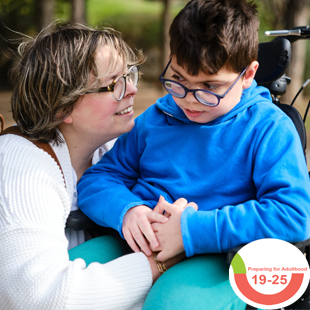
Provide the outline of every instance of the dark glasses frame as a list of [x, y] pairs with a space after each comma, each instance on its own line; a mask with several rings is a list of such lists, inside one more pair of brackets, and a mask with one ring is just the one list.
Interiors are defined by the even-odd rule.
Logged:
[[[105, 87], [101, 87], [99, 88], [95, 91], [91, 91], [84, 93], [87, 94], [91, 94], [108, 92], [112, 92], [113, 97], [116, 101], [120, 101], [123, 99], [124, 95], [126, 92], [126, 88], [127, 78], [133, 68], [137, 68], [137, 82], [135, 86], [134, 84], [135, 88], [138, 84], [139, 78], [139, 69], [140, 69], [139, 65], [132, 65], [128, 70], [127, 74], [121, 76], [116, 79], [109, 85]], [[122, 77], [124, 80], [124, 84], [123, 91], [119, 99], [116, 99], [114, 93], [114, 88], [116, 84]]]
[[[164, 79], [163, 77], [165, 74], [171, 62], [171, 58], [161, 75], [159, 79], [160, 81], [163, 85], [167, 92], [178, 98], [185, 98], [188, 93], [192, 92], [195, 98], [202, 104], [208, 106], [215, 107], [219, 105], [221, 99], [223, 99], [236, 84], [246, 71], [248, 67], [248, 66], [244, 69], [238, 77], [233, 83], [226, 91], [223, 95], [220, 95], [207, 90], [201, 89], [189, 89], [180, 83], [176, 81], [169, 79]], [[196, 94], [198, 91], [207, 93], [215, 96], [218, 100], [219, 101], [215, 104], [210, 103], [206, 102], [202, 102], [201, 99]], [[166, 87], [165, 84], [166, 81], [177, 84], [185, 91], [185, 94], [183, 95], [175, 93], [172, 94]]]

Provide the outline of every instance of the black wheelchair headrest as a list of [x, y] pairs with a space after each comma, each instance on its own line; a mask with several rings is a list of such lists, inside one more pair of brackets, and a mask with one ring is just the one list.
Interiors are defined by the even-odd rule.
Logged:
[[278, 38], [270, 42], [261, 43], [259, 44], [258, 57], [259, 67], [255, 76], [256, 82], [260, 85], [272, 82], [283, 76], [287, 69], [289, 65], [291, 56], [291, 42], [284, 38]]
[[[258, 59], [259, 67], [255, 76], [255, 79], [258, 85], [263, 85], [269, 89], [271, 84], [270, 83], [279, 79], [284, 75], [290, 63], [291, 53], [291, 45], [290, 41], [284, 38], [278, 38], [270, 42], [262, 43], [259, 44]], [[302, 119], [299, 113], [293, 106], [285, 104], [280, 103], [280, 101], [274, 101], [275, 104], [285, 113], [290, 117], [294, 124], [298, 132], [302, 145], [305, 154], [307, 144], [307, 140], [305, 127]]]

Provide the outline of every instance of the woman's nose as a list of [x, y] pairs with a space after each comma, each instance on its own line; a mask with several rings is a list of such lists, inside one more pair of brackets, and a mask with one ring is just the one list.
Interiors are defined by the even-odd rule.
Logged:
[[131, 82], [127, 80], [126, 83], [126, 89], [125, 96], [134, 96], [137, 92], [138, 90], [136, 86], [133, 86], [135, 85]]

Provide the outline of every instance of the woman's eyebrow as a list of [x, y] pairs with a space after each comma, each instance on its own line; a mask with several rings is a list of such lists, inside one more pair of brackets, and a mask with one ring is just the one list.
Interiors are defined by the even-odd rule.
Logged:
[[114, 81], [119, 75], [115, 74], [110, 74], [112, 75], [107, 76], [104, 81], [105, 82], [112, 80]]
[[108, 76], [105, 78], [105, 82], [110, 81], [108, 80], [113, 80], [113, 81], [119, 77], [120, 77], [127, 74], [128, 72], [128, 67], [124, 73], [122, 70], [121, 70], [116, 73], [112, 73]]

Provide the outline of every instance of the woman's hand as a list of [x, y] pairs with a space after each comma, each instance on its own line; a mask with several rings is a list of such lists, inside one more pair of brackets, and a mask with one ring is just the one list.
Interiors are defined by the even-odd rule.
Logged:
[[[153, 280], [153, 283], [158, 279], [161, 274], [158, 269], [157, 264], [154, 259], [153, 256], [149, 256], [151, 257], [147, 257], [151, 267]], [[165, 261], [165, 265], [167, 269], [171, 268], [171, 267], [180, 262], [185, 258], [185, 252], [183, 252], [178, 255], [172, 258]]]
[[[151, 223], [164, 223], [168, 221], [168, 218], [154, 211], [148, 207], [144, 205], [140, 205], [132, 208], [125, 214], [123, 222], [123, 226], [122, 231], [125, 239], [134, 252], [138, 252], [140, 251], [139, 247], [149, 257], [152, 253], [151, 249], [150, 251], [150, 245], [154, 249], [156, 249], [159, 245], [158, 241], [151, 226]], [[150, 244], [149, 247], [147, 240], [148, 240]]]
[[164, 200], [164, 201], [160, 197], [160, 203], [156, 207], [158, 212], [162, 212], [163, 208], [169, 215], [169, 221], [163, 224], [159, 223], [154, 223], [151, 225], [156, 237], [159, 242], [160, 246], [156, 249], [151, 246], [151, 250], [161, 251], [157, 256], [159, 261], [164, 261], [177, 255], [183, 252], [184, 250], [181, 228], [181, 217], [182, 213], [186, 207], [193, 207], [197, 212], [198, 208], [196, 203], [193, 202], [189, 203], [183, 198], [178, 199], [174, 204], [171, 204]]

